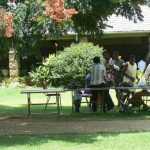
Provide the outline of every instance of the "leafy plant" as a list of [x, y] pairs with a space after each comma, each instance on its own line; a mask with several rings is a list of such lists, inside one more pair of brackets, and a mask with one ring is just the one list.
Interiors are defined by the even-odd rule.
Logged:
[[94, 56], [100, 56], [100, 57], [103, 62], [102, 55], [102, 48], [100, 48], [97, 46], [95, 46], [91, 43], [81, 43], [79, 44], [73, 44], [69, 47], [67, 49], [66, 47], [64, 51], [59, 53], [56, 57], [54, 55], [50, 55], [46, 60], [44, 60], [43, 64], [34, 71], [30, 72], [30, 75], [37, 84], [38, 84], [44, 81], [47, 82], [51, 83], [53, 85], [58, 85], [67, 84], [71, 82], [77, 82], [84, 83], [85, 81], [85, 77], [90, 70]]

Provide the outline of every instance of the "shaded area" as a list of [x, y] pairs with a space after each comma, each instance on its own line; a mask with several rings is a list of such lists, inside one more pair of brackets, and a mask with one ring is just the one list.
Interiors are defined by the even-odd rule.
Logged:
[[[43, 135], [33, 136], [35, 135], [31, 136], [0, 136], [0, 146], [4, 146], [19, 145], [20, 145], [28, 144], [32, 146], [36, 145], [34, 144], [39, 145], [43, 143], [47, 143], [49, 140], [54, 141], [64, 141], [69, 143], [69, 142], [78, 144], [79, 143], [92, 143], [98, 140], [96, 139], [97, 135], [93, 134], [94, 135], [90, 134], [59, 134], [61, 135], [56, 134], [52, 134], [50, 135]], [[109, 135], [108, 134], [104, 135], [105, 134], [101, 134], [105, 136], [105, 137]], [[117, 136], [117, 134], [112, 134], [112, 136]]]
[[129, 149], [144, 149], [149, 147], [150, 145], [148, 141], [150, 137], [150, 133], [123, 133], [115, 134], [117, 133], [113, 134], [63, 134], [59, 135], [55, 134], [50, 135], [30, 136], [0, 136], [0, 148], [6, 148], [12, 147], [10, 148], [16, 149], [20, 147], [25, 146], [25, 148], [32, 149], [42, 149], [42, 147], [48, 149], [58, 148], [63, 149], [74, 149], [78, 148], [78, 149], [82, 148], [91, 149], [89, 148], [98, 149], [113, 149], [118, 150], [121, 148], [122, 150]]
[[[118, 110], [111, 112], [104, 113], [99, 110], [97, 113], [92, 113], [90, 112], [88, 107], [86, 106], [82, 106], [81, 111], [81, 113], [73, 113], [72, 115], [72, 107], [70, 106], [62, 106], [61, 110], [60, 108], [61, 114], [59, 115], [53, 113], [56, 112], [57, 108], [56, 106], [48, 106], [47, 110], [45, 110], [45, 106], [32, 106], [31, 109], [31, 111], [36, 113], [37, 112], [44, 113], [41, 115], [32, 115], [31, 118], [42, 119], [47, 119], [58, 121], [71, 121], [96, 120], [115, 120], [133, 119], [150, 119], [150, 114], [148, 110], [147, 112], [141, 111], [137, 111], [129, 114], [125, 113], [119, 113]], [[4, 105], [0, 105], [0, 117], [3, 116], [16, 116], [27, 117], [27, 105], [24, 104], [17, 107], [6, 106]], [[48, 114], [46, 113], [51, 113], [53, 114]]]

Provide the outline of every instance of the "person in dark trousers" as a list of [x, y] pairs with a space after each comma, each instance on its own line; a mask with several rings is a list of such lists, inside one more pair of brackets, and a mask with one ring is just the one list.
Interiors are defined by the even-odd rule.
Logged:
[[[114, 85], [114, 75], [113, 66], [114, 62], [112, 58], [111, 59], [110, 54], [106, 49], [103, 53], [103, 56], [105, 60], [106, 74], [106, 79], [105, 77], [106, 81], [106, 87], [110, 87], [110, 86]], [[107, 90], [105, 91], [105, 95], [107, 106], [107, 111], [112, 111], [114, 110], [115, 106], [109, 93], [109, 90]]]
[[[94, 64], [92, 65], [91, 72], [91, 80], [90, 82], [91, 88], [100, 88], [105, 87], [105, 82], [106, 70], [104, 65], [100, 63], [100, 57], [95, 57], [93, 58], [93, 62]], [[97, 106], [98, 94], [100, 93], [103, 99], [103, 103], [105, 107], [105, 104], [104, 91], [92, 90], [91, 89], [92, 96], [91, 100], [92, 106], [92, 110], [93, 112], [97, 112]]]
[[[113, 63], [114, 73], [114, 82], [116, 87], [118, 87], [122, 84], [124, 75], [123, 70], [125, 66], [125, 64], [124, 59], [123, 61], [120, 57], [119, 59], [119, 53], [116, 51], [113, 52], [114, 65]], [[119, 91], [121, 91], [116, 89], [116, 96], [118, 100], [118, 107], [119, 105]]]

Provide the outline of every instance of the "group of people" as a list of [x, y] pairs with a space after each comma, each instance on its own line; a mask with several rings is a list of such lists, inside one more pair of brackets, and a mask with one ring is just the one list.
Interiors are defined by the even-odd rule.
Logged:
[[[105, 60], [105, 61], [104, 65], [100, 60], [100, 57], [94, 57], [93, 62], [94, 63], [91, 70], [91, 83], [90, 81], [91, 88], [94, 88], [109, 87], [113, 85], [118, 86], [123, 80], [123, 70], [125, 67], [125, 62], [120, 58], [118, 52], [114, 52], [113, 54], [113, 58], [110, 57], [110, 55], [109, 51], [105, 50], [104, 52], [103, 50], [103, 56]], [[100, 90], [102, 91], [95, 90], [91, 90], [92, 96], [91, 100], [92, 106], [92, 111], [95, 112], [97, 111], [97, 100], [99, 95], [98, 95], [99, 93], [101, 97], [103, 102], [103, 110], [106, 111], [110, 111], [114, 110], [115, 107], [112, 99], [110, 95], [109, 90]]]
[[[94, 88], [103, 88], [107, 87], [114, 86], [118, 87], [119, 86], [124, 82], [128, 83], [132, 83], [134, 85], [137, 78], [137, 70], [140, 65], [141, 65], [140, 69], [143, 68], [144, 68], [142, 71], [144, 72], [145, 69], [143, 66], [145, 65], [146, 68], [146, 65], [142, 63], [141, 63], [137, 65], [135, 62], [135, 56], [133, 55], [130, 56], [128, 62], [123, 61], [116, 50], [113, 54], [113, 56], [112, 58], [109, 52], [110, 51], [104, 50], [103, 53], [103, 57], [105, 61], [104, 64], [102, 61], [101, 63], [100, 57], [97, 56], [93, 58], [93, 65], [92, 65], [90, 73], [86, 76], [87, 87]], [[97, 101], [99, 97], [99, 94], [102, 99], [103, 103], [103, 110], [106, 111], [113, 111], [115, 107], [115, 106], [109, 92], [109, 87], [108, 90], [91, 90], [92, 97], [91, 98], [91, 108], [93, 112], [97, 112], [97, 106], [98, 108]], [[81, 92], [79, 91], [77, 91], [75, 95], [76, 95], [76, 100], [80, 100], [76, 103], [75, 111], [79, 113], [80, 101], [82, 98]], [[116, 98], [119, 99], [119, 95], [118, 96], [119, 91], [117, 89], [116, 92]], [[118, 106], [119, 104], [119, 100], [118, 101]]]

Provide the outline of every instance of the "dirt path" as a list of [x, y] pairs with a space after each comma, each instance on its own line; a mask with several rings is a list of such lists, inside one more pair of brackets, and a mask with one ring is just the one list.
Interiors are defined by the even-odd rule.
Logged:
[[45, 119], [25, 118], [16, 118], [18, 119], [6, 117], [1, 117], [0, 120], [0, 135], [12, 135], [39, 134], [48, 134], [67, 133], [90, 133], [109, 132], [125, 132], [144, 131], [150, 131], [150, 120], [125, 120], [107, 121], [79, 121], [73, 122], [67, 121], [62, 122], [56, 121], [50, 121], [49, 119]]

